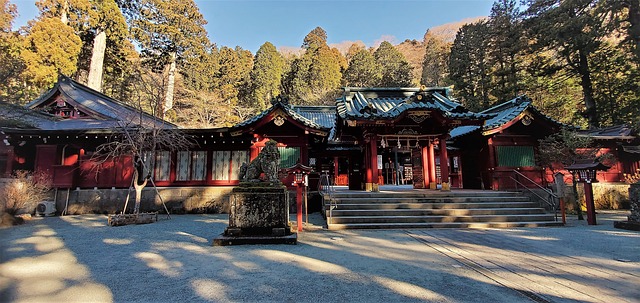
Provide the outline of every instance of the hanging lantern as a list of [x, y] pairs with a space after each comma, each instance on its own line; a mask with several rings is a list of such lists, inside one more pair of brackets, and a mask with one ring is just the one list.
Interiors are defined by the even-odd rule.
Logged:
[[397, 147], [399, 148], [403, 147], [402, 146], [400, 142], [399, 137], [397, 140]]
[[381, 141], [381, 146], [382, 148], [386, 148], [386, 144], [384, 136]]
[[419, 145], [419, 141], [417, 137], [416, 139], [416, 143], [415, 148], [418, 149], [422, 146]]

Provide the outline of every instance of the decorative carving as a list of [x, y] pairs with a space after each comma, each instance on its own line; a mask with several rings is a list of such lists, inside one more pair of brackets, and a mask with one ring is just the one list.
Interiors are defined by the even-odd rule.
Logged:
[[273, 121], [276, 126], [282, 126], [284, 124], [285, 120], [286, 119], [282, 116], [278, 115], [279, 116], [274, 117]]
[[279, 182], [278, 175], [278, 167], [280, 160], [280, 155], [276, 145], [278, 144], [273, 140], [269, 140], [256, 158], [248, 164], [243, 164], [240, 168], [240, 180], [247, 182], [261, 182], [260, 175], [264, 172], [264, 181], [269, 182]]
[[403, 129], [396, 134], [401, 135], [418, 135], [418, 132], [416, 130], [410, 129], [405, 129], [407, 128]]
[[533, 121], [533, 117], [529, 116], [530, 115], [525, 115], [521, 120], [522, 124], [526, 126], [530, 125], [532, 122]]
[[425, 120], [431, 116], [431, 112], [429, 111], [413, 111], [408, 114], [409, 118], [413, 120], [414, 122], [419, 123], [423, 122]]

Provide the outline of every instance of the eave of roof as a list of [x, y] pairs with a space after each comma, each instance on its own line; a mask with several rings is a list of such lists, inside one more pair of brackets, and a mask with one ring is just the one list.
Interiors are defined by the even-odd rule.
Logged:
[[392, 120], [396, 119], [405, 112], [413, 110], [434, 110], [439, 112], [445, 117], [450, 119], [467, 120], [483, 120], [492, 117], [494, 115], [474, 113], [467, 110], [460, 104], [449, 99], [441, 94], [438, 89], [426, 90], [422, 90], [418, 88], [345, 88], [344, 95], [336, 100], [336, 110], [339, 117], [345, 120]]
[[261, 120], [265, 118], [277, 110], [281, 110], [295, 121], [299, 123], [304, 127], [306, 127], [312, 130], [317, 130], [324, 134], [328, 133], [332, 127], [322, 125], [311, 120], [295, 110], [295, 109], [284, 101], [274, 101], [272, 106], [255, 116], [249, 119], [239, 123], [230, 128], [231, 131], [237, 131], [241, 129], [245, 129], [258, 124]]
[[[112, 120], [112, 122], [105, 122], [105, 125], [93, 125], [89, 124], [85, 127], [116, 127], [120, 124], [129, 124], [142, 119], [141, 124], [148, 127], [171, 128], [177, 128], [177, 125], [174, 124], [148, 114], [90, 88], [61, 74], [58, 81], [53, 88], [46, 92], [37, 99], [24, 106], [27, 108], [32, 109], [42, 104], [50, 99], [58, 92], [62, 95], [65, 101], [69, 101], [80, 107], [84, 111], [88, 112], [100, 118], [100, 120]], [[69, 125], [74, 125], [78, 122], [73, 122]], [[59, 125], [64, 125], [67, 123], [63, 123]]]

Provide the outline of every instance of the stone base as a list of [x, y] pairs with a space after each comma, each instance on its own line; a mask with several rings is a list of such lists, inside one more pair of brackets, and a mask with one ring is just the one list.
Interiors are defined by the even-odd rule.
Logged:
[[429, 184], [429, 188], [433, 190], [437, 189], [437, 183], [435, 182], [430, 182]]
[[379, 185], [376, 183], [365, 183], [365, 191], [370, 192], [379, 192]]
[[629, 230], [640, 231], [640, 222], [628, 221], [614, 221], [614, 228], [624, 229]]
[[289, 235], [281, 236], [239, 236], [235, 237], [231, 236], [226, 236], [222, 234], [213, 240], [213, 246], [245, 245], [266, 244], [284, 244], [297, 245], [297, 234], [294, 233]]
[[441, 190], [444, 191], [449, 191], [451, 190], [450, 185], [448, 182], [443, 182], [441, 186]]

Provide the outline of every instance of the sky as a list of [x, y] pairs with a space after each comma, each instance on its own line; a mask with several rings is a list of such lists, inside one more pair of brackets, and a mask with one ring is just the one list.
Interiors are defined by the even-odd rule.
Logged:
[[[316, 27], [320, 25], [327, 33], [329, 44], [337, 44], [347, 41], [362, 41], [368, 46], [373, 46], [385, 40], [396, 44], [408, 39], [422, 40], [424, 34], [428, 28], [473, 17], [488, 16], [493, 0], [374, 0], [326, 0], [322, 1], [302, 0], [195, 0], [201, 12], [208, 23], [206, 27], [210, 40], [220, 46], [241, 47], [255, 53], [266, 40], [279, 47], [300, 47], [305, 36]], [[9, 0], [17, 5], [19, 15], [14, 24], [14, 29], [18, 28], [37, 15], [36, 0]]]

